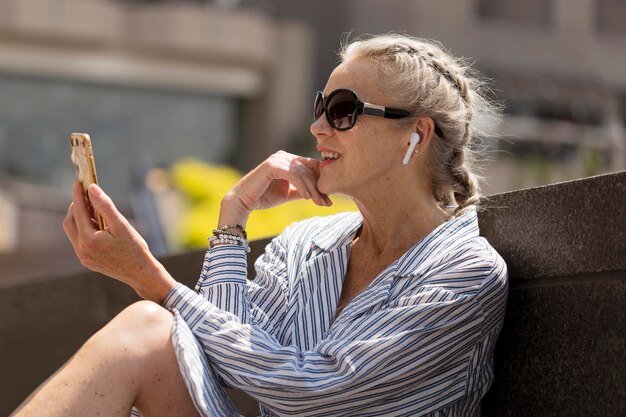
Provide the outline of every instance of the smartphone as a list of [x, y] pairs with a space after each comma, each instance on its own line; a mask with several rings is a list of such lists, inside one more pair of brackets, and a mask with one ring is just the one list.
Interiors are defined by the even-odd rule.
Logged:
[[98, 184], [93, 153], [92, 143], [89, 135], [85, 133], [73, 133], [70, 135], [71, 153], [71, 158], [74, 168], [76, 178], [82, 185], [84, 193], [84, 197], [92, 218], [97, 224], [98, 230], [104, 230], [106, 226], [104, 220], [100, 214], [95, 211], [91, 203], [87, 192], [88, 188], [91, 184]]

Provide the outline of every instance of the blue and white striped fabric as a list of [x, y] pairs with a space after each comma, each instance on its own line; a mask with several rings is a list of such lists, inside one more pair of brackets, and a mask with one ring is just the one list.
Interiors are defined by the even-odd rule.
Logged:
[[246, 279], [246, 253], [242, 247], [231, 245], [219, 246], [208, 251], [195, 292], [180, 284], [173, 289], [163, 305], [174, 312], [173, 342], [185, 381], [197, 408], [203, 416], [239, 416], [221, 388], [227, 385], [241, 389], [259, 401], [264, 416], [480, 416], [480, 402], [493, 380], [492, 362], [494, 346], [503, 321], [507, 290], [507, 274], [505, 262], [479, 233], [476, 213], [470, 212], [442, 224], [381, 273], [334, 318], [350, 253], [350, 243], [363, 220], [359, 213], [348, 213], [309, 220], [292, 225], [270, 243], [255, 265], [258, 276], [253, 280]]

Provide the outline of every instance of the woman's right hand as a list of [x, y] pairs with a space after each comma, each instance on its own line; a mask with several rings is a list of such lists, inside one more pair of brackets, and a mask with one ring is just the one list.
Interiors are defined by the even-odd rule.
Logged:
[[332, 202], [327, 195], [321, 193], [317, 188], [317, 183], [319, 175], [319, 161], [314, 159], [295, 155], [279, 150], [246, 175], [227, 193], [222, 202], [218, 227], [228, 224], [238, 224], [245, 226], [249, 215], [254, 210], [265, 209], [277, 206], [289, 201], [300, 199], [310, 199], [319, 206], [331, 206]]

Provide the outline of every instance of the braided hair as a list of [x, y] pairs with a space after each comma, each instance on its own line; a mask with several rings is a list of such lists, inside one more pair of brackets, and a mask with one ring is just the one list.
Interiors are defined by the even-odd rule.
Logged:
[[410, 123], [418, 117], [425, 116], [431, 117], [442, 132], [431, 141], [428, 160], [431, 171], [433, 196], [444, 206], [455, 206], [454, 214], [458, 215], [468, 210], [475, 210], [481, 198], [478, 176], [474, 171], [475, 157], [471, 147], [473, 141], [486, 133], [477, 121], [484, 120], [497, 121], [500, 107], [486, 98], [484, 91], [485, 84], [478, 73], [465, 60], [453, 57], [440, 43], [398, 34], [385, 34], [351, 41], [342, 47], [340, 55], [342, 61], [358, 57], [368, 58], [385, 77], [383, 83], [386, 89], [394, 94], [398, 102], [394, 105], [411, 111], [414, 116], [404, 123]]

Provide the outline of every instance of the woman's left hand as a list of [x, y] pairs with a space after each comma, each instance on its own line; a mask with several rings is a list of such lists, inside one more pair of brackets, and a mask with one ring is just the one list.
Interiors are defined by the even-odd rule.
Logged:
[[117, 209], [111, 200], [98, 185], [91, 185], [88, 190], [90, 200], [95, 210], [104, 218], [107, 228], [102, 231], [98, 230], [94, 221], [91, 217], [84, 198], [82, 185], [75, 181], [73, 189], [73, 201], [68, 210], [63, 227], [81, 263], [89, 269], [109, 276], [129, 285], [143, 298], [160, 303], [174, 286], [176, 282], [150, 252], [146, 242]]

